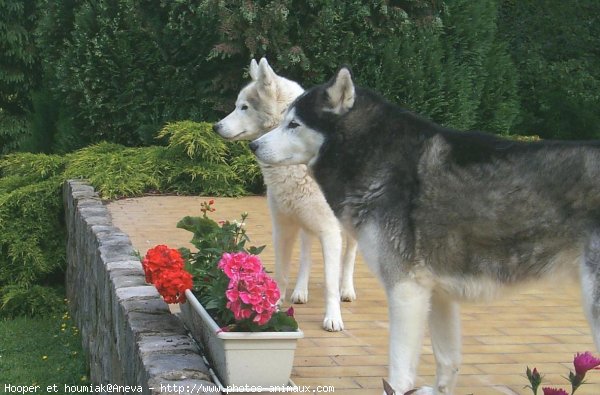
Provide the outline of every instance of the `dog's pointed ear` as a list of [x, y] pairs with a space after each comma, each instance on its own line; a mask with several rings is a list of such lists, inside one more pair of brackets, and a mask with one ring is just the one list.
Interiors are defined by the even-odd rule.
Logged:
[[275, 73], [269, 64], [266, 58], [263, 57], [260, 61], [258, 65], [257, 76], [257, 81], [259, 89], [262, 92], [274, 96], [276, 92], [276, 77], [277, 77]]
[[255, 59], [252, 59], [249, 66], [249, 74], [252, 79], [252, 80], [256, 81], [258, 77], [258, 64]]
[[337, 73], [326, 90], [331, 108], [328, 110], [334, 113], [340, 115], [344, 114], [350, 110], [353, 107], [355, 99], [355, 88], [352, 79], [351, 71], [346, 67], [342, 67]]

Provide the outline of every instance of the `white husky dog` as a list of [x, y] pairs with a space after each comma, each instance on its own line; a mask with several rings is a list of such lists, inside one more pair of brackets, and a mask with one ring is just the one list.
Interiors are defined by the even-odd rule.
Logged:
[[[321, 243], [325, 270], [325, 292], [326, 308], [323, 328], [329, 331], [339, 331], [344, 329], [341, 315], [340, 300], [351, 301], [356, 298], [353, 283], [353, 274], [357, 245], [353, 238], [346, 236], [346, 248], [343, 259], [343, 273], [340, 286], [340, 262], [342, 251], [342, 235], [339, 223], [315, 181], [309, 175], [306, 165], [274, 167], [261, 163], [261, 169], [267, 189], [267, 197], [272, 220], [275, 255], [275, 275], [284, 299], [286, 293], [292, 249], [299, 230], [301, 238], [300, 265], [297, 282], [291, 297], [292, 303], [306, 303], [308, 299], [308, 285], [311, 262], [310, 255], [312, 235], [318, 237]], [[272, 69], [264, 57], [258, 63], [253, 59], [250, 64], [249, 71], [252, 81], [239, 92], [234, 111], [214, 125], [214, 130], [222, 137], [229, 140], [254, 140], [278, 125], [289, 105], [304, 91], [299, 84], [277, 75]]]

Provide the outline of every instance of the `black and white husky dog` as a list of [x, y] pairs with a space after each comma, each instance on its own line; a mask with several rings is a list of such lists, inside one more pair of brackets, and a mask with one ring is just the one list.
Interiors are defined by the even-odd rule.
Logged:
[[350, 71], [342, 67], [329, 83], [309, 89], [290, 106], [280, 126], [251, 143], [251, 148], [262, 162], [277, 165], [307, 164], [337, 217], [358, 241], [359, 249], [387, 291], [390, 327], [389, 381], [399, 395], [413, 388], [425, 325], [429, 317], [431, 340], [437, 364], [436, 386], [420, 388], [418, 394], [452, 395], [461, 361], [459, 303], [464, 300], [479, 301], [495, 297], [502, 290], [543, 278], [579, 274], [583, 291], [584, 310], [591, 326], [596, 346], [600, 351], [600, 142], [516, 142], [480, 132], [459, 132], [442, 127], [385, 101], [375, 93], [355, 86]]

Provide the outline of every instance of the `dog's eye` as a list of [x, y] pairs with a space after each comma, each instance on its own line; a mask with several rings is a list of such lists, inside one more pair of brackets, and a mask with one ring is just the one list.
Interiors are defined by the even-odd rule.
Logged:
[[244, 111], [248, 109], [248, 106], [244, 104], [244, 105], [241, 106], [241, 110]]
[[294, 121], [290, 121], [289, 125], [288, 123], [288, 128], [290, 129], [294, 129], [300, 126], [300, 124], [298, 124], [298, 123]]

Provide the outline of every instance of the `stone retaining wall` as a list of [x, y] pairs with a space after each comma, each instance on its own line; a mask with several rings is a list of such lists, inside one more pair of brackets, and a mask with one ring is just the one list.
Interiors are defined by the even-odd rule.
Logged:
[[[195, 344], [178, 318], [172, 314], [154, 287], [145, 283], [143, 270], [128, 236], [112, 225], [109, 213], [92, 187], [82, 181], [71, 181], [65, 183], [63, 192], [68, 239], [67, 254], [68, 263], [66, 281], [70, 309], [82, 336], [83, 347], [90, 363], [90, 378], [93, 385], [133, 386], [147, 394], [199, 394], [210, 393], [211, 382], [208, 370]], [[97, 389], [93, 393], [133, 393], [104, 386]]]

